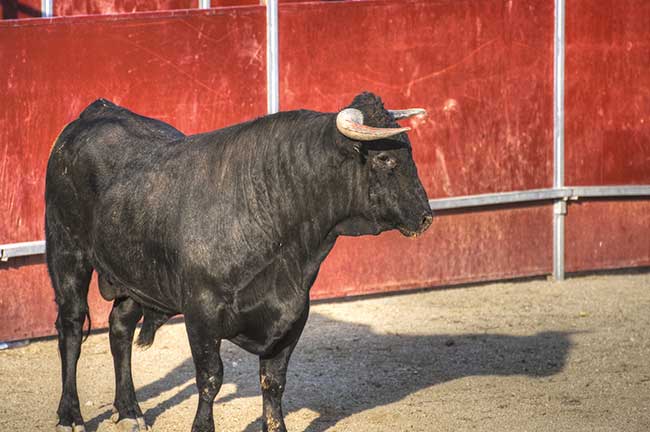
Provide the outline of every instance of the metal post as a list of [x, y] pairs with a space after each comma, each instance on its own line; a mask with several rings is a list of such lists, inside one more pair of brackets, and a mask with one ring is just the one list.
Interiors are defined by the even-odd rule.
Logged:
[[209, 9], [211, 6], [211, 0], [199, 0], [199, 9]]
[[278, 36], [278, 0], [266, 0], [267, 22], [267, 110], [269, 114], [275, 113], [279, 111], [279, 59]]
[[53, 15], [53, 0], [41, 0], [41, 9], [42, 17], [52, 17]]
[[[564, 187], [564, 123], [565, 119], [564, 110], [565, 53], [565, 0], [555, 0], [554, 60], [554, 173], [553, 188], [559, 189]], [[565, 252], [564, 245], [566, 205], [565, 200], [559, 200], [554, 203], [553, 214], [553, 278], [560, 281], [565, 279]]]

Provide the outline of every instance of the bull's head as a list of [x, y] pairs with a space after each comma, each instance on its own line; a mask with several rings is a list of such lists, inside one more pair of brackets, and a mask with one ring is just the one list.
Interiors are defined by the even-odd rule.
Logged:
[[364, 198], [367, 202], [363, 204], [363, 217], [374, 225], [373, 231], [381, 231], [396, 228], [405, 236], [417, 236], [426, 230], [432, 222], [432, 214], [425, 191], [418, 176], [417, 169], [413, 160], [410, 142], [406, 132], [411, 128], [398, 126], [396, 120], [426, 113], [423, 109], [413, 109], [394, 111], [385, 109], [380, 98], [370, 93], [362, 93], [356, 97], [350, 106], [338, 113], [336, 121], [338, 131], [343, 135], [343, 145], [356, 151], [362, 163], [358, 165], [359, 169], [366, 170], [362, 178], [367, 179], [367, 193]]

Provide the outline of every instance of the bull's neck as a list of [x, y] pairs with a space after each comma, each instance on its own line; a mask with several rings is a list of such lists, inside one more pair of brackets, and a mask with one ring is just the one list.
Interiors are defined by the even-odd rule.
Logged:
[[304, 250], [316, 248], [326, 239], [331, 240], [334, 228], [353, 213], [356, 199], [354, 191], [359, 179], [353, 177], [359, 173], [352, 166], [356, 161], [345, 157], [336, 147], [335, 140], [337, 136], [334, 115], [307, 113], [289, 113], [261, 120], [266, 132], [257, 145], [257, 150], [261, 150], [255, 159], [255, 172], [263, 173], [264, 184], [252, 189], [256, 202], [265, 203], [267, 220], [271, 220], [276, 235], [287, 241], [299, 239]]

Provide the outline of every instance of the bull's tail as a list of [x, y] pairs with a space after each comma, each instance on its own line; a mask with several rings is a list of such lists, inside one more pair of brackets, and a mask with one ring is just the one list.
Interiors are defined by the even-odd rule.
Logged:
[[88, 338], [91, 332], [92, 327], [92, 323], [90, 314], [89, 309], [86, 313], [86, 318], [88, 322], [88, 328], [84, 337], [82, 340], [82, 343], [86, 341]]

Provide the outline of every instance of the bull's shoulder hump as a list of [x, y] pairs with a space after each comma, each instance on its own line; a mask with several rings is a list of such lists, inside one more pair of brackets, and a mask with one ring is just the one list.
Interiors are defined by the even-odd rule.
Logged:
[[169, 140], [174, 140], [186, 137], [183, 133], [171, 125], [160, 120], [140, 115], [126, 108], [120, 106], [106, 99], [100, 98], [89, 105], [79, 116], [80, 120], [87, 122], [108, 124], [109, 123], [120, 124], [120, 127], [127, 129], [134, 133], [141, 134], [150, 134], [162, 139]]
[[92, 120], [98, 118], [104, 117], [108, 115], [113, 115], [117, 112], [123, 110], [123, 108], [106, 99], [100, 98], [93, 102], [81, 112], [79, 118], [83, 120]]

